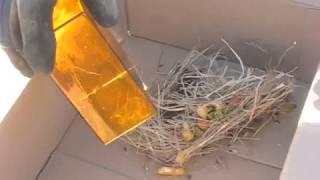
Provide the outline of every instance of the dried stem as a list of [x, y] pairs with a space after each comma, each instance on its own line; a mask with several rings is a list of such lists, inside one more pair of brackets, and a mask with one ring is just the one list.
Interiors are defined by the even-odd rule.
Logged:
[[[200, 51], [192, 50], [188, 56], [180, 63], [175, 65], [169, 72], [168, 79], [158, 84], [158, 89], [152, 99], [155, 105], [158, 109], [158, 113], [154, 118], [125, 137], [124, 140], [128, 143], [136, 147], [138, 151], [146, 154], [155, 161], [167, 166], [180, 166], [176, 159], [179, 154], [179, 160], [183, 157], [186, 162], [191, 157], [206, 154], [220, 150], [226, 150], [229, 144], [233, 143], [240, 140], [256, 140], [255, 136], [279, 111], [279, 105], [287, 99], [288, 95], [292, 93], [294, 85], [294, 79], [292, 75], [275, 69], [270, 69], [266, 71], [245, 67], [241, 58], [228, 43], [223, 38], [222, 40], [237, 58], [241, 69], [233, 68], [227, 63], [224, 63], [229, 59], [223, 53], [222, 48], [209, 57], [204, 55], [210, 48]], [[221, 104], [222, 108], [219, 118], [207, 119], [201, 118], [197, 112], [198, 107], [211, 103]], [[189, 127], [194, 136], [193, 140], [187, 142], [183, 136], [184, 127]], [[252, 132], [249, 136], [247, 132]]]

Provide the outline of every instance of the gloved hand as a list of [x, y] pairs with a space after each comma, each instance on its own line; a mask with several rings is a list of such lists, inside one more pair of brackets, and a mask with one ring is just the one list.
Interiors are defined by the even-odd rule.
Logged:
[[[7, 53], [12, 62], [18, 70], [20, 70], [23, 75], [30, 77], [35, 73], [41, 72], [48, 74], [52, 71], [55, 61], [55, 53], [56, 43], [53, 30], [52, 17], [53, 10], [56, 0], [0, 0], [0, 44]], [[116, 0], [83, 0], [83, 2], [99, 24], [106, 27], [110, 27], [116, 23], [118, 15], [118, 9]]]

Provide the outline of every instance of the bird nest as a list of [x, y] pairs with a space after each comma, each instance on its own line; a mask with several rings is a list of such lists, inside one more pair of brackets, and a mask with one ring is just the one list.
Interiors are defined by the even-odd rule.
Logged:
[[[170, 71], [167, 79], [158, 83], [155, 93], [151, 97], [157, 110], [157, 114], [149, 121], [132, 132], [124, 138], [126, 142], [137, 148], [141, 152], [168, 168], [160, 169], [158, 173], [168, 175], [174, 175], [174, 172], [178, 172], [178, 175], [184, 174], [183, 167], [188, 160], [193, 157], [227, 149], [231, 144], [241, 140], [249, 140], [255, 137], [267, 123], [275, 119], [280, 113], [290, 111], [294, 105], [289, 103], [289, 95], [293, 92], [294, 86], [294, 76], [289, 72], [282, 72], [274, 68], [269, 68], [265, 71], [260, 69], [246, 67], [239, 56], [225, 40], [222, 40], [226, 46], [233, 54], [225, 55], [222, 48], [216, 52], [209, 56], [204, 54], [208, 52], [210, 47], [202, 51], [192, 50], [186, 58], [181, 62], [175, 65]], [[230, 65], [227, 60], [235, 56], [239, 63], [236, 67]]]

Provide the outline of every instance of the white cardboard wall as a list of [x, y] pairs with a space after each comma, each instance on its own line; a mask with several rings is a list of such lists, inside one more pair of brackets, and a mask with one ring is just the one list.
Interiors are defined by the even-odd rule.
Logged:
[[62, 93], [55, 85], [53, 81], [49, 77], [37, 76], [31, 80], [15, 104], [1, 123], [0, 126], [0, 180], [34, 180], [48, 159], [51, 152], [53, 152], [57, 145], [60, 141], [71, 122], [77, 113], [71, 104], [66, 99]]
[[318, 60], [319, 54], [318, 48], [320, 44], [316, 39], [319, 39], [318, 31], [320, 27], [319, 21], [320, 17], [320, 11], [308, 8], [291, 0], [269, 0], [265, 1], [249, 0], [234, 1], [226, 0], [204, 0], [200, 1], [188, 0], [141, 0], [137, 1], [127, 1], [128, 13], [129, 31], [136, 36], [188, 49], [195, 48], [204, 48], [211, 44], [215, 44], [217, 48], [221, 46], [220, 38], [225, 38], [236, 50], [244, 60], [246, 64], [263, 68], [266, 64], [269, 58], [265, 59], [261, 58], [261, 54], [244, 44], [246, 42], [254, 42], [265, 48], [276, 61], [285, 50], [295, 42], [297, 43], [296, 48], [291, 51], [286, 57], [282, 68], [289, 69], [296, 67], [302, 68], [297, 73], [299, 78], [308, 82], [312, 81], [313, 74], [316, 69]]

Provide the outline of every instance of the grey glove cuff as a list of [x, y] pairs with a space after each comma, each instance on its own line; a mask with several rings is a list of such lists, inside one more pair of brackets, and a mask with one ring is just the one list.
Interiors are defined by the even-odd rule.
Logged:
[[0, 0], [0, 46], [3, 47], [7, 48], [12, 47], [12, 45], [10, 31], [9, 26], [10, 28], [9, 20], [11, 4], [11, 0]]

